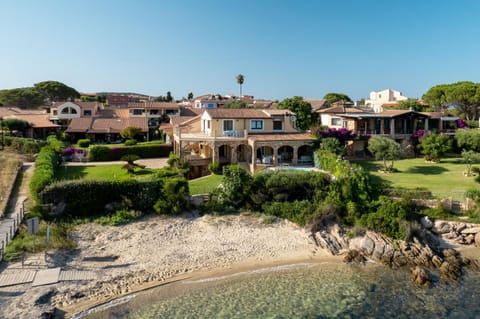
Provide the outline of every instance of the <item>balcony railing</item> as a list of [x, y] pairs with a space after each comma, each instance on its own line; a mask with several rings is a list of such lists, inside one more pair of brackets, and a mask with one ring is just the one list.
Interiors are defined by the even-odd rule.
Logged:
[[240, 139], [244, 140], [249, 136], [247, 130], [238, 130], [222, 131], [218, 132], [214, 130], [210, 131], [202, 132], [186, 133], [182, 133], [177, 127], [174, 131], [174, 136], [175, 134], [178, 138], [187, 139], [217, 139], [236, 140]]

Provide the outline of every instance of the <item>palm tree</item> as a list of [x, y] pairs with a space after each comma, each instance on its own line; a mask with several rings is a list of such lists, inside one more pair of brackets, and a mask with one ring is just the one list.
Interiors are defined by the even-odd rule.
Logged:
[[238, 74], [236, 77], [236, 80], [237, 82], [240, 86], [240, 97], [242, 97], [242, 85], [244, 82], [244, 76], [242, 74]]

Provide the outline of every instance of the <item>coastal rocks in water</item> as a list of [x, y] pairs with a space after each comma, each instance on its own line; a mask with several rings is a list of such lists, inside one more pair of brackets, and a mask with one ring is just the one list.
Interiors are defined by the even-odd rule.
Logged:
[[351, 263], [365, 263], [367, 260], [362, 250], [352, 249], [351, 251], [350, 249], [344, 257], [344, 262]]
[[430, 286], [432, 281], [431, 276], [428, 270], [423, 267], [419, 266], [417, 266], [410, 269], [410, 276], [412, 281], [421, 286], [428, 287]]
[[326, 249], [332, 253], [332, 255], [337, 255], [347, 250], [349, 246], [346, 237], [342, 228], [337, 224], [332, 224], [313, 230], [311, 235], [317, 246], [319, 246], [324, 249]]
[[420, 219], [420, 221], [421, 225], [425, 228], [427, 229], [431, 229], [434, 225], [432, 221], [430, 220], [428, 216], [425, 216]]

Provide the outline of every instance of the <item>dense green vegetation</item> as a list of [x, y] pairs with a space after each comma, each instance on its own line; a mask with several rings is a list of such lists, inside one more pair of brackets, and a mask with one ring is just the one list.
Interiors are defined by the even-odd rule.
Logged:
[[[222, 187], [217, 189], [212, 195], [205, 208], [218, 213], [231, 211], [236, 209], [245, 208], [281, 218], [285, 218], [302, 225], [310, 224], [313, 230], [329, 221], [334, 220], [347, 225], [361, 225], [383, 231], [392, 237], [399, 238], [405, 235], [406, 231], [403, 223], [407, 214], [398, 214], [394, 212], [404, 205], [387, 198], [378, 201], [372, 200], [377, 196], [370, 184], [368, 174], [359, 167], [350, 165], [347, 161], [332, 159], [337, 159], [336, 155], [321, 150], [321, 157], [331, 157], [325, 163], [338, 163], [330, 166], [335, 175], [314, 171], [310, 172], [288, 171], [264, 172], [251, 177], [242, 173], [242, 169], [237, 166], [228, 166], [229, 173], [223, 176]], [[373, 217], [367, 218], [371, 211], [378, 218]], [[414, 212], [402, 207], [405, 211]]]
[[123, 146], [119, 145], [114, 147], [99, 145], [92, 146], [89, 148], [88, 157], [89, 161], [114, 161], [119, 160], [125, 155], [129, 154], [133, 154], [137, 155], [141, 158], [146, 158], [167, 157], [173, 148], [169, 145], [159, 144], [153, 144], [141, 144], [130, 146]]
[[36, 199], [39, 192], [43, 190], [47, 185], [54, 181], [55, 176], [55, 172], [59, 166], [61, 159], [60, 153], [62, 148], [58, 140], [53, 137], [48, 139], [48, 144], [42, 148], [35, 160], [35, 170], [32, 177], [30, 184], [30, 189], [32, 197]]

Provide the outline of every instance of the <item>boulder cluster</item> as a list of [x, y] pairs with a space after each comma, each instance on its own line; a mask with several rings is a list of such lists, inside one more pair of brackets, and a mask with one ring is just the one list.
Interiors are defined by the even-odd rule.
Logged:
[[433, 222], [427, 218], [423, 218], [417, 231], [411, 235], [408, 241], [396, 240], [372, 231], [366, 231], [363, 236], [353, 238], [349, 240], [346, 236], [342, 236], [338, 226], [330, 226], [322, 229], [313, 234], [316, 243], [323, 248], [328, 249], [333, 255], [344, 254], [344, 262], [363, 263], [370, 259], [379, 262], [392, 268], [409, 267], [412, 281], [422, 286], [429, 286], [437, 278], [447, 281], [456, 281], [461, 277], [463, 267], [467, 266], [477, 270], [480, 270], [480, 260], [463, 257], [452, 247], [460, 245], [473, 245], [480, 246], [480, 229], [478, 225], [456, 222], [439, 221]]

